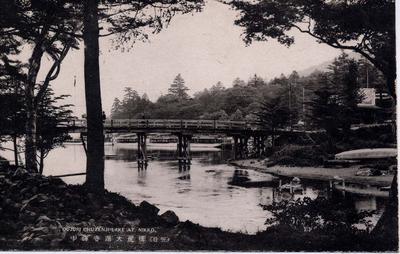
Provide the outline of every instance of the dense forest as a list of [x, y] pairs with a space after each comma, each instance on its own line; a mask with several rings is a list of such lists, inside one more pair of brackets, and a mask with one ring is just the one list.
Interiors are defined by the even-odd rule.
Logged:
[[[356, 91], [362, 87], [376, 88], [378, 92], [384, 90], [385, 84], [383, 76], [377, 69], [364, 59], [354, 60], [344, 53], [333, 61], [326, 71], [316, 71], [306, 76], [300, 76], [295, 70], [288, 76], [282, 75], [269, 81], [264, 80], [256, 74], [249, 78], [247, 82], [238, 78], [234, 79], [231, 87], [226, 87], [220, 82], [203, 91], [197, 92], [192, 97], [188, 95], [190, 84], [186, 84], [184, 79], [179, 73], [171, 84], [167, 94], [161, 96], [154, 102], [150, 101], [146, 94], [140, 95], [130, 87], [125, 88], [123, 99], [115, 98], [112, 108], [111, 119], [144, 118], [198, 119], [237, 120], [256, 120], [264, 104], [279, 97], [279, 103], [286, 111], [290, 112], [290, 121], [292, 125], [304, 121], [313, 113], [312, 102], [325, 91], [332, 97], [337, 97], [341, 94], [355, 93], [344, 89]], [[350, 66], [355, 77], [352, 81], [346, 80]], [[353, 97], [353, 104], [361, 99], [361, 95]], [[351, 82], [350, 87], [345, 83]]]

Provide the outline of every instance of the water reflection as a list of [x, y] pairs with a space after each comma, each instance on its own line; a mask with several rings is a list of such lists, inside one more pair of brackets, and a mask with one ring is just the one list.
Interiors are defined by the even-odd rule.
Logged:
[[[161, 209], [161, 213], [172, 209], [182, 221], [189, 220], [205, 226], [218, 227], [227, 230], [254, 233], [265, 228], [265, 220], [271, 216], [270, 212], [262, 209], [261, 205], [270, 205], [274, 202], [309, 197], [314, 199], [319, 196], [334, 198], [346, 198], [356, 210], [382, 210], [384, 205], [384, 199], [367, 196], [359, 196], [347, 194], [343, 197], [342, 193], [330, 191], [328, 183], [312, 182], [301, 180], [304, 191], [300, 193], [296, 192], [292, 194], [278, 191], [279, 183], [275, 181], [273, 185], [259, 188], [246, 188], [227, 184], [234, 176], [235, 168], [226, 164], [226, 160], [230, 158], [230, 151], [215, 150], [211, 151], [199, 150], [191, 150], [192, 164], [188, 165], [179, 164], [176, 159], [176, 148], [148, 151], [149, 158], [148, 167], [138, 168], [136, 160], [136, 147], [132, 144], [119, 144], [105, 147], [106, 155], [109, 155], [105, 163], [105, 183], [108, 190], [120, 193], [137, 204], [144, 200], [155, 204]], [[45, 165], [45, 174], [52, 175], [82, 172], [86, 166], [86, 159], [82, 146], [68, 145], [64, 148], [58, 148], [50, 153]], [[251, 181], [264, 181], [272, 176], [251, 170], [246, 170]], [[84, 182], [85, 176], [65, 177], [66, 182], [74, 184]], [[291, 178], [282, 178], [282, 184], [290, 182]]]
[[137, 165], [138, 171], [146, 171], [148, 166], [148, 162], [143, 162], [145, 163], [141, 162], [137, 162]]

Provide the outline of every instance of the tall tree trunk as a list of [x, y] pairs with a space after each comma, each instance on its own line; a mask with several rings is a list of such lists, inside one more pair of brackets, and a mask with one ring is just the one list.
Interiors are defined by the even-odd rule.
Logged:
[[387, 202], [385, 209], [381, 217], [372, 232], [372, 234], [380, 241], [382, 245], [384, 250], [398, 250], [399, 245], [398, 230], [399, 229], [398, 224], [398, 201], [397, 178], [397, 172], [396, 172], [393, 179], [390, 192], [389, 199]]
[[27, 118], [26, 127], [25, 148], [25, 161], [26, 169], [29, 171], [33, 172], [37, 172], [37, 163], [36, 158], [37, 154], [36, 139], [36, 123], [37, 117], [36, 112], [34, 112], [32, 108], [27, 105]]
[[85, 48], [84, 54], [85, 58], [84, 65], [85, 90], [87, 117], [87, 154], [86, 177], [86, 181], [85, 185], [91, 190], [100, 193], [104, 190], [104, 143], [103, 128], [102, 113], [101, 94], [100, 81], [99, 58], [99, 38], [98, 15], [98, 0], [86, 0], [84, 3], [84, 27], [83, 36]]
[[[29, 60], [29, 69], [27, 79], [25, 83], [25, 92], [26, 114], [27, 120], [26, 118], [25, 155], [25, 163], [27, 171], [37, 172], [37, 162], [36, 158], [37, 154], [36, 138], [37, 120], [37, 115], [35, 103], [35, 87], [38, 74], [40, 69], [41, 61], [43, 54], [43, 43], [44, 38], [41, 38], [36, 44], [34, 48], [30, 59]], [[46, 31], [42, 31], [42, 34], [47, 32]]]
[[[398, 208], [398, 186], [397, 179], [398, 173], [397, 168], [392, 182], [388, 200], [383, 213], [372, 232], [372, 235], [376, 238], [381, 242], [382, 246], [385, 246], [384, 250], [394, 250], [398, 251], [399, 247], [399, 241]], [[396, 114], [396, 86], [396, 73], [395, 69], [386, 74], [387, 84], [388, 90], [394, 101], [392, 105], [392, 132], [394, 137], [395, 137], [393, 141], [396, 142], [397, 131]], [[395, 68], [396, 64], [393, 64], [393, 68]]]
[[42, 175], [43, 173], [44, 166], [44, 162], [45, 152], [43, 148], [41, 148], [40, 151], [39, 169], [39, 174]]
[[12, 138], [13, 138], [13, 142], [14, 156], [15, 166], [18, 166], [19, 165], [18, 156], [18, 149], [17, 140], [17, 136], [15, 133]]

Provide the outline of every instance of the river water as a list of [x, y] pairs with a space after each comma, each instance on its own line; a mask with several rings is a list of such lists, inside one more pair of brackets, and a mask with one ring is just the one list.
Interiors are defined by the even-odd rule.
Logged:
[[[264, 221], [271, 216], [270, 212], [262, 209], [261, 205], [272, 204], [273, 200], [278, 201], [290, 197], [279, 195], [273, 187], [253, 188], [246, 188], [234, 186], [228, 184], [234, 173], [235, 167], [227, 165], [226, 161], [231, 155], [231, 151], [224, 151], [211, 147], [192, 147], [192, 164], [189, 169], [180, 168], [176, 160], [175, 146], [166, 147], [148, 148], [149, 157], [152, 158], [146, 170], [138, 170], [136, 159], [136, 144], [124, 144], [118, 143], [113, 146], [109, 145], [105, 146], [106, 159], [105, 164], [105, 187], [110, 191], [119, 193], [137, 204], [144, 200], [154, 204], [161, 209], [160, 213], [171, 209], [177, 214], [181, 221], [188, 220], [205, 226], [216, 227], [235, 232], [241, 232], [253, 234], [266, 228]], [[62, 148], [57, 148], [51, 151], [45, 162], [44, 175], [57, 175], [84, 172], [86, 165], [86, 157], [82, 145], [76, 144], [69, 144]], [[382, 211], [384, 200], [373, 197], [355, 197], [354, 202], [354, 207], [359, 210], [375, 210]], [[326, 195], [326, 185], [316, 184], [306, 184], [304, 192], [299, 194], [295, 194], [294, 198], [305, 196], [315, 198], [320, 195]], [[251, 170], [247, 170], [250, 179], [256, 181], [270, 179], [268, 175]], [[63, 177], [68, 184], [83, 184], [85, 176]]]

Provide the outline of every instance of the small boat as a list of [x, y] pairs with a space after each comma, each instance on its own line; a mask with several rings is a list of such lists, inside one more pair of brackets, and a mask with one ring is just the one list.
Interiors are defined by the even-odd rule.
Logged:
[[335, 159], [340, 160], [352, 160], [371, 159], [378, 159], [393, 158], [397, 157], [397, 149], [395, 148], [374, 148], [372, 149], [362, 149], [346, 151], [335, 155]]
[[380, 187], [381, 192], [382, 191], [390, 191], [391, 190], [391, 186], [389, 185], [390, 186], [386, 186]]
[[116, 142], [114, 143], [137, 143], [137, 139], [138, 140], [136, 136], [132, 135], [122, 135], [112, 140]]
[[300, 191], [303, 192], [304, 190], [304, 189], [301, 184], [301, 180], [297, 177], [294, 177], [290, 182], [290, 183], [282, 185], [278, 187], [278, 190], [283, 191], [290, 191], [292, 193]]
[[366, 196], [370, 196], [388, 198], [389, 196], [389, 190], [382, 189], [382, 186], [381, 188], [373, 187], [366, 187], [353, 185], [343, 186], [339, 184], [335, 184], [334, 187], [336, 190], [343, 191], [349, 193]]
[[231, 183], [234, 184], [242, 183], [245, 182], [250, 181], [249, 175], [247, 171], [243, 170], [235, 170], [232, 179]]
[[107, 160], [108, 159], [116, 159], [117, 157], [117, 155], [115, 154], [108, 154], [110, 155], [106, 155], [103, 157]]
[[151, 143], [165, 144], [172, 143], [176, 143], [178, 142], [178, 138], [177, 137], [169, 136], [153, 136], [155, 137], [151, 137], [149, 141]]

